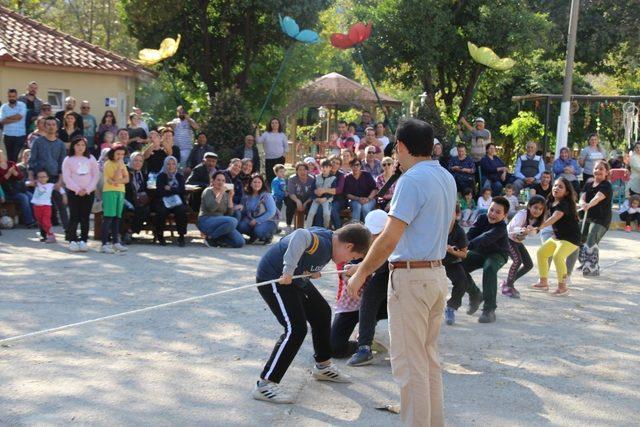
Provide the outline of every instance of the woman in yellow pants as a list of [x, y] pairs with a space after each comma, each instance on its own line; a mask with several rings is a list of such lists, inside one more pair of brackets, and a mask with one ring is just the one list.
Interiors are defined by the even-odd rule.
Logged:
[[548, 211], [550, 216], [540, 225], [540, 229], [551, 226], [555, 235], [546, 241], [537, 251], [537, 257], [540, 281], [532, 286], [535, 290], [549, 291], [548, 279], [549, 273], [549, 258], [553, 259], [558, 279], [558, 286], [553, 295], [559, 296], [568, 294], [566, 282], [567, 273], [566, 262], [567, 257], [577, 250], [580, 244], [580, 232], [576, 206], [576, 195], [572, 185], [564, 177], [560, 177], [554, 183], [551, 196], [548, 201]]

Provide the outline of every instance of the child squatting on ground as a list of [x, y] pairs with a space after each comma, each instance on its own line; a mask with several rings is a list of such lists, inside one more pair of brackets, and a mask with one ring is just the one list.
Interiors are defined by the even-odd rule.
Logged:
[[307, 332], [307, 321], [311, 326], [315, 363], [312, 369], [312, 376], [318, 380], [338, 382], [350, 382], [349, 378], [340, 372], [337, 367], [331, 360], [332, 349], [330, 340], [331, 326], [331, 310], [329, 305], [309, 279], [291, 279], [294, 275], [311, 274], [311, 278], [319, 278], [321, 269], [332, 260], [337, 264], [347, 262], [364, 257], [371, 243], [371, 234], [362, 224], [349, 224], [334, 232], [321, 228], [299, 229], [272, 245], [259, 262], [256, 279], [258, 283], [270, 280], [275, 281], [270, 284], [259, 286], [258, 291], [284, 329], [253, 390], [252, 396], [256, 399], [277, 403], [293, 403], [293, 397], [283, 391], [279, 386], [280, 382], [303, 342]]
[[[508, 246], [508, 240], [505, 220], [509, 210], [509, 201], [500, 195], [493, 199], [486, 214], [480, 214], [467, 234], [469, 241], [469, 251], [463, 262], [467, 280], [467, 291], [469, 295], [469, 307], [467, 314], [471, 315], [476, 312], [480, 305], [484, 301], [482, 313], [478, 320], [481, 323], [491, 323], [496, 321], [497, 274], [501, 267], [507, 262]], [[481, 293], [469, 273], [480, 268], [483, 270], [482, 281], [483, 289]]]

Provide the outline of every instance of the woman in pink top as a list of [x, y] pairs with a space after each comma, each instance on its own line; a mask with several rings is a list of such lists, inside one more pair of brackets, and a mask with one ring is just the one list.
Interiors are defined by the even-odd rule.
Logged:
[[[85, 252], [89, 250], [87, 244], [89, 228], [89, 219], [94, 199], [94, 194], [99, 178], [99, 171], [98, 164], [95, 158], [89, 154], [86, 139], [80, 135], [71, 139], [69, 154], [64, 160], [62, 166], [63, 180], [67, 190], [70, 213], [70, 218], [66, 233], [66, 240], [70, 242], [69, 249], [73, 252]], [[77, 228], [79, 222], [81, 227], [81, 238], [77, 239]]]

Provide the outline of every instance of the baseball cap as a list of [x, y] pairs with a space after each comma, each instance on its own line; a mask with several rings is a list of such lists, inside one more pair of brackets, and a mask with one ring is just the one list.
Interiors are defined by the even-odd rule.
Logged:
[[475, 120], [475, 122], [480, 122], [484, 123], [485, 122], [484, 118], [480, 117], [477, 117]]
[[216, 153], [212, 152], [206, 152], [203, 157], [204, 158], [218, 158], [218, 155]]
[[304, 163], [316, 163], [315, 159], [312, 157], [308, 157], [304, 158]]
[[385, 226], [387, 221], [388, 216], [387, 212], [380, 209], [376, 209], [368, 213], [365, 219], [365, 226], [372, 234], [376, 235], [381, 233]]

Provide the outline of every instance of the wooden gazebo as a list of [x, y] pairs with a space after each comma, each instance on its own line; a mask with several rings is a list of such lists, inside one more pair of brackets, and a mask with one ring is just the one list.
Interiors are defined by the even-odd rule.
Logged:
[[[292, 140], [296, 141], [297, 113], [304, 108], [313, 107], [324, 107], [328, 112], [327, 125], [331, 126], [332, 120], [337, 121], [337, 109], [343, 107], [351, 107], [371, 111], [374, 116], [378, 102], [374, 92], [369, 88], [338, 73], [333, 72], [320, 77], [304, 86], [293, 94], [290, 102], [283, 111], [283, 115], [287, 116], [290, 121], [290, 129]], [[378, 92], [382, 106], [386, 109], [393, 108], [399, 108], [403, 105], [401, 101]], [[294, 162], [296, 157], [296, 143], [294, 142], [292, 151]]]

